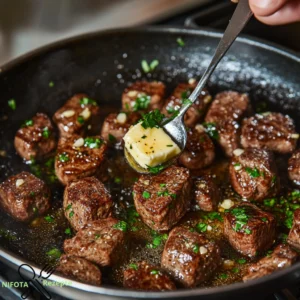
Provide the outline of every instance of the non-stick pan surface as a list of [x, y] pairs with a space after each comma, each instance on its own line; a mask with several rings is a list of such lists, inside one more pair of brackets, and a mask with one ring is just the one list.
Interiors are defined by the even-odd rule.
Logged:
[[[170, 90], [179, 82], [191, 77], [199, 78], [207, 65], [222, 34], [212, 31], [169, 28], [151, 28], [139, 29], [133, 28], [107, 31], [89, 34], [56, 43], [33, 52], [3, 66], [0, 75], [0, 150], [5, 150], [8, 154], [7, 158], [0, 157], [0, 181], [27, 168], [15, 152], [13, 144], [14, 134], [23, 121], [32, 117], [35, 112], [42, 111], [51, 116], [73, 93], [85, 92], [97, 100], [105, 113], [120, 106], [122, 90], [130, 83], [139, 79], [155, 79], [164, 81]], [[254, 108], [262, 102], [268, 102], [270, 109], [288, 114], [296, 120], [298, 132], [300, 131], [300, 57], [288, 51], [259, 41], [241, 37], [232, 47], [211, 78], [208, 89], [214, 94], [226, 88], [249, 93]], [[296, 264], [290, 268], [248, 283], [239, 283], [228, 286], [206, 289], [180, 290], [176, 292], [160, 293], [135, 292], [112, 287], [97, 287], [75, 282], [72, 287], [62, 288], [54, 288], [55, 292], [72, 299], [81, 299], [89, 290], [88, 299], [103, 299], [110, 296], [132, 298], [181, 298], [194, 297], [207, 299], [239, 296], [243, 293], [243, 298], [252, 297], [253, 293], [262, 293], [279, 288], [300, 278], [300, 265]], [[1, 239], [0, 257], [16, 269], [24, 262], [29, 262], [38, 274], [41, 269], [34, 262], [34, 249], [38, 252], [37, 244], [25, 247], [26, 243], [15, 241], [5, 242]], [[26, 226], [17, 223], [0, 211], [0, 227], [17, 233], [21, 239], [22, 234], [28, 234]], [[142, 58], [148, 61], [159, 59], [159, 65], [156, 71], [145, 75], [140, 67]], [[7, 106], [7, 100], [14, 98], [18, 107], [14, 112]], [[176, 41], [179, 36], [185, 41], [185, 47], [180, 47]], [[62, 277], [52, 275], [51, 279], [61, 281]], [[54, 83], [53, 87], [48, 86], [50, 82]]]

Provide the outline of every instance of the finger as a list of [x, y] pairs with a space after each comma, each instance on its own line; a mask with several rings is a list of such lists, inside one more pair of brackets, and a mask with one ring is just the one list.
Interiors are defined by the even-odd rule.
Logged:
[[300, 21], [300, 1], [296, 0], [291, 0], [284, 4], [279, 10], [274, 13], [270, 15], [265, 16], [261, 15], [255, 15], [257, 19], [264, 23], [271, 25], [278, 25], [290, 23]]
[[263, 17], [272, 15], [282, 8], [285, 5], [289, 2], [291, 1], [287, 0], [249, 0], [249, 2], [251, 9], [256, 16], [261, 16]]

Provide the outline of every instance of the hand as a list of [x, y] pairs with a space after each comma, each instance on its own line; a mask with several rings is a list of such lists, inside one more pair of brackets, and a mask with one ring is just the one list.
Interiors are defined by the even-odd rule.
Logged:
[[[300, 21], [300, 0], [249, 0], [250, 7], [254, 14], [257, 19], [264, 23], [271, 25], [277, 25], [290, 23]], [[231, 0], [234, 2], [239, 2], [236, 0]]]

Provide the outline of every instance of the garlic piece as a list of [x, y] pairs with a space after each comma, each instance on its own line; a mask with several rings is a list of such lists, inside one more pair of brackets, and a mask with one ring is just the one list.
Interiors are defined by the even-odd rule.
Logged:
[[233, 205], [234, 207], [234, 202], [230, 199], [225, 199], [221, 204], [220, 206], [225, 209], [230, 209]]
[[191, 85], [195, 83], [196, 83], [196, 79], [194, 78], [190, 78], [188, 81], [189, 84]]
[[80, 114], [80, 116], [82, 116], [84, 120], [86, 120], [90, 118], [91, 114], [91, 112], [87, 106]]
[[130, 97], [136, 97], [138, 95], [138, 91], [134, 90], [130, 91], [126, 94]]
[[233, 262], [235, 261], [231, 260], [228, 259], [224, 261], [223, 264], [223, 265], [225, 269], [229, 269], [233, 268], [235, 263]]
[[61, 114], [62, 116], [67, 118], [71, 117], [75, 115], [75, 111], [73, 110], [67, 110], [65, 111]]
[[77, 139], [74, 143], [73, 146], [75, 148], [76, 148], [80, 147], [84, 145], [84, 139], [82, 138]]
[[206, 247], [202, 246], [199, 248], [200, 255], [201, 254], [202, 255], [207, 253], [208, 251]]
[[200, 124], [197, 124], [195, 127], [196, 130], [200, 133], [204, 132], [205, 130], [204, 126]]
[[293, 134], [291, 136], [292, 139], [299, 139], [299, 134], [297, 133]]
[[234, 168], [236, 171], [240, 171], [242, 169], [242, 165], [238, 164], [240, 165], [235, 165]]
[[25, 181], [22, 179], [17, 179], [16, 182], [16, 186], [17, 188], [24, 184]]
[[120, 113], [118, 114], [116, 119], [119, 124], [122, 124], [126, 123], [127, 119], [127, 115], [124, 113]]
[[212, 226], [208, 225], [207, 227], [207, 231], [212, 231]]
[[236, 148], [233, 152], [233, 153], [235, 156], [239, 156], [243, 154], [244, 152], [244, 150], [239, 148], [237, 150]]

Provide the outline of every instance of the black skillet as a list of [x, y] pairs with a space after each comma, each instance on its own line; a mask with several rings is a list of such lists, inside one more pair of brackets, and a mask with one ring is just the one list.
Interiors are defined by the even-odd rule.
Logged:
[[[214, 31], [167, 28], [133, 28], [113, 30], [88, 34], [53, 44], [32, 52], [3, 66], [0, 72], [0, 150], [5, 150], [9, 156], [5, 158], [0, 157], [0, 181], [27, 168], [15, 152], [13, 144], [14, 134], [23, 121], [32, 117], [35, 112], [42, 111], [51, 115], [74, 93], [85, 92], [98, 101], [103, 110], [104, 115], [114, 108], [120, 107], [121, 91], [130, 83], [138, 79], [156, 79], [164, 81], [170, 90], [179, 82], [191, 77], [199, 78], [207, 65], [222, 34]], [[289, 114], [296, 121], [298, 132], [300, 131], [300, 57], [288, 50], [253, 39], [242, 37], [237, 40], [220, 64], [211, 78], [208, 89], [214, 94], [227, 88], [249, 93], [254, 108], [259, 106], [265, 101], [271, 110]], [[215, 288], [186, 290], [164, 293], [149, 293], [124, 290], [110, 286], [96, 287], [74, 281], [72, 287], [58, 288], [48, 288], [48, 290], [72, 299], [80, 299], [84, 297], [91, 299], [104, 299], [112, 297], [141, 298], [183, 298], [194, 297], [198, 299], [214, 299], [241, 297], [246, 298], [276, 290], [300, 279], [300, 263], [287, 269], [254, 281]], [[40, 245], [38, 240], [33, 244], [27, 244], [21, 239], [30, 233], [24, 225], [15, 222], [0, 211], [0, 227], [12, 233], [17, 233], [17, 240], [1, 239], [0, 258], [15, 269], [24, 262], [30, 263], [38, 275], [42, 266], [32, 263]], [[142, 58], [150, 62], [156, 58], [160, 62], [158, 67], [152, 74], [144, 74], [140, 67]], [[8, 100], [14, 98], [18, 108], [13, 112], [7, 104]], [[179, 36], [184, 40], [186, 46], [180, 47], [176, 41]], [[51, 275], [52, 280], [63, 281], [62, 277]], [[63, 238], [57, 235], [57, 244], [61, 243]], [[50, 82], [54, 83], [53, 87], [48, 86]]]

